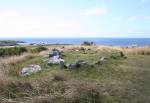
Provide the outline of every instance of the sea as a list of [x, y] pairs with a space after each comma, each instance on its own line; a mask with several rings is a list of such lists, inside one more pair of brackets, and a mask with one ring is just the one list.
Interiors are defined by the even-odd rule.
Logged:
[[0, 38], [0, 40], [12, 40], [21, 41], [31, 44], [31, 43], [36, 44], [42, 44], [40, 43], [45, 44], [73, 44], [78, 45], [83, 43], [83, 41], [89, 41], [93, 42], [97, 45], [102, 45], [117, 46], [128, 46], [132, 45], [143, 46], [150, 46], [150, 38]]

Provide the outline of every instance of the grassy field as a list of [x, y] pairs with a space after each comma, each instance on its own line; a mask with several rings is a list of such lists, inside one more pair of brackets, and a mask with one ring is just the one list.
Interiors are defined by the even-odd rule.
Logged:
[[[0, 102], [5, 103], [150, 103], [150, 47], [125, 48], [118, 47], [94, 46], [47, 46], [48, 50], [38, 53], [28, 52], [19, 56], [15, 56], [3, 58], [0, 59]], [[57, 48], [64, 51], [62, 58], [68, 63], [75, 63], [76, 60], [82, 59], [86, 61], [88, 65], [83, 66], [74, 70], [68, 69], [62, 69], [59, 65], [49, 66], [45, 60], [49, 52], [53, 48]], [[42, 71], [25, 77], [20, 76], [20, 72], [23, 67], [30, 64], [37, 64], [42, 67]], [[98, 64], [94, 64], [102, 57], [108, 58], [107, 63], [102, 65]], [[120, 57], [120, 52], [124, 53], [125, 57]], [[88, 48], [89, 50], [84, 51], [83, 48]]]

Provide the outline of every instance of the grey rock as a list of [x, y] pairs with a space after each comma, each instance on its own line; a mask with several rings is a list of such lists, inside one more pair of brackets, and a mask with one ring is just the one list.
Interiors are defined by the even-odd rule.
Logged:
[[108, 58], [104, 57], [102, 57], [98, 60], [100, 61], [98, 61], [94, 64], [102, 65], [107, 63], [108, 62]]
[[49, 53], [49, 57], [60, 56], [62, 52], [63, 51], [59, 51], [58, 49], [53, 49], [52, 52]]
[[100, 64], [106, 64], [108, 60], [109, 59], [105, 57], [101, 57], [99, 61]]
[[76, 64], [71, 64], [67, 67], [70, 69], [76, 69]]
[[51, 57], [49, 61], [48, 60], [48, 65], [59, 64], [60, 64], [61, 67], [64, 67], [65, 61], [65, 60], [60, 58], [62, 55], [63, 51], [59, 51], [58, 49], [53, 49], [51, 53], [50, 52], [49, 57]]
[[25, 76], [30, 75], [37, 72], [42, 70], [40, 66], [39, 65], [35, 65], [31, 64], [33, 65], [29, 65], [23, 68], [21, 72], [21, 76]]
[[65, 60], [60, 58], [58, 57], [60, 56], [56, 56], [52, 57], [48, 62], [48, 65], [59, 64], [63, 62], [64, 64]]
[[62, 69], [63, 68], [65, 67], [65, 62], [64, 61], [60, 61], [60, 65]]
[[77, 60], [76, 62], [76, 66], [79, 67], [85, 65], [87, 63], [83, 60]]

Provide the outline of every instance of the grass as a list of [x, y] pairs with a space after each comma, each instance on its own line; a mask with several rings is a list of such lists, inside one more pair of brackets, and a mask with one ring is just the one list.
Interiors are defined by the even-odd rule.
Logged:
[[0, 48], [0, 56], [2, 57], [7, 56], [20, 55], [23, 53], [27, 52], [27, 49], [24, 47], [14, 47], [10, 48]]
[[34, 53], [40, 53], [40, 52], [48, 50], [47, 48], [43, 46], [33, 47], [21, 47], [17, 46], [19, 47], [13, 47], [3, 48], [5, 47], [1, 48], [0, 49], [0, 57], [5, 57], [14, 56], [21, 55], [21, 54], [29, 52]]
[[47, 48], [43, 46], [39, 46], [31, 49], [29, 50], [33, 53], [39, 53], [39, 52], [47, 50]]
[[150, 55], [150, 47], [148, 46], [146, 46], [144, 47], [131, 48], [128, 48], [124, 49], [124, 52], [131, 54], [134, 54], [139, 55], [137, 54], [144, 55]]
[[[64, 50], [65, 50], [63, 56], [67, 63], [75, 63], [76, 60], [81, 59], [85, 60], [89, 65], [86, 65], [75, 70], [63, 69], [56, 65], [52, 66], [47, 66], [47, 62], [43, 61], [43, 57], [47, 53], [34, 54], [36, 55], [31, 54], [27, 54], [22, 57], [20, 56], [13, 59], [7, 58], [0, 63], [1, 67], [5, 68], [5, 70], [1, 69], [0, 76], [5, 79], [0, 80], [0, 93], [1, 101], [5, 102], [9, 102], [36, 103], [149, 103], [150, 101], [150, 69], [149, 70], [150, 64], [150, 55], [143, 55], [139, 53], [135, 54], [133, 53], [135, 48], [134, 47], [132, 53], [127, 51], [127, 49], [108, 47], [86, 47], [92, 49], [86, 52], [80, 50], [80, 47], [75, 47], [80, 51], [71, 51], [70, 52], [70, 47], [66, 46]], [[30, 64], [37, 64], [41, 66], [43, 70], [39, 72], [26, 77], [21, 77], [19, 74], [21, 68]], [[101, 57], [107, 57], [109, 61], [105, 64], [101, 65], [95, 64]], [[127, 58], [125, 58], [120, 55], [120, 50], [124, 53]], [[8, 68], [9, 73], [6, 72], [7, 75], [3, 75], [7, 70]], [[71, 49], [73, 49], [72, 45]], [[32, 55], [31, 57], [28, 55]]]

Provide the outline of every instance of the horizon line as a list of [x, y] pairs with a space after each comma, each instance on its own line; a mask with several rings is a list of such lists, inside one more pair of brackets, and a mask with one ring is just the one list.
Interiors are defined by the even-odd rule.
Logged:
[[138, 39], [139, 38], [150, 39], [150, 37], [0, 37], [0, 39], [8, 39], [6, 38], [10, 39], [8, 38], [12, 39], [15, 38], [13, 39], [17, 38], [15, 39], [19, 38], [17, 39], [22, 38], [53, 38], [51, 39], [55, 38], [53, 39], [57, 38], [60, 39], [58, 38], [62, 39], [60, 38], [64, 39], [62, 38], [69, 38], [67, 39], [72, 38], [88, 38], [86, 39], [91, 38], [137, 38]]

